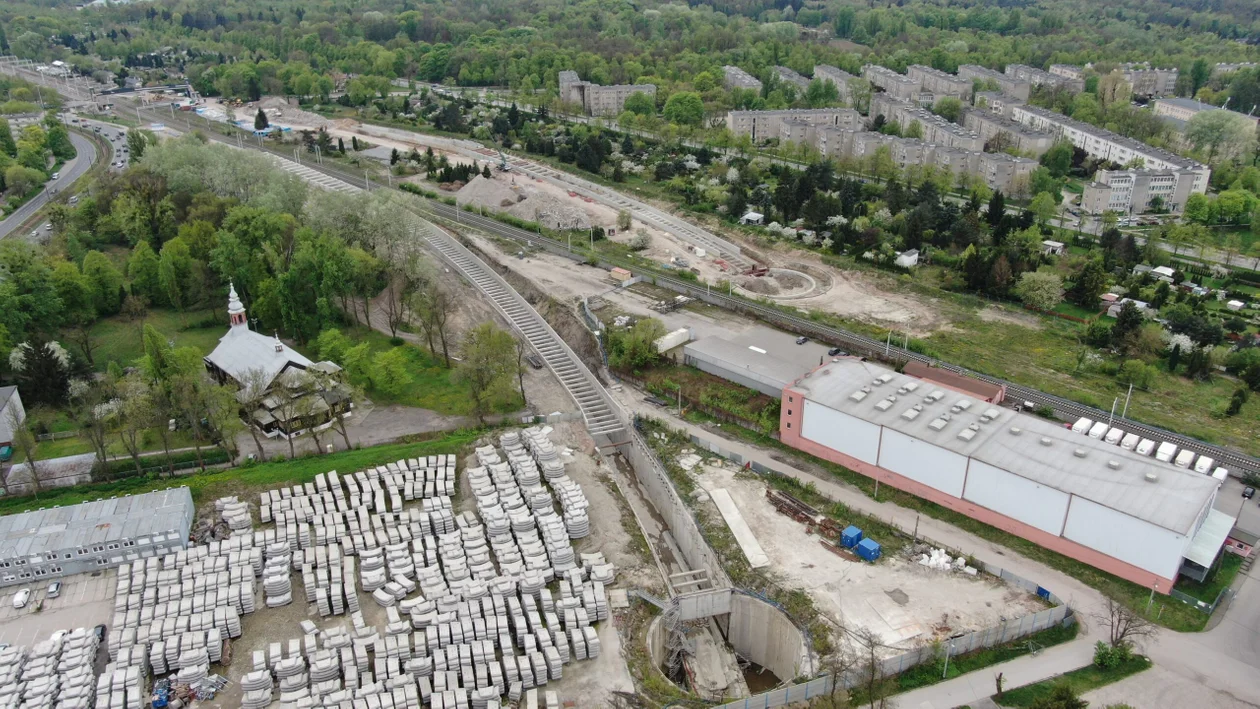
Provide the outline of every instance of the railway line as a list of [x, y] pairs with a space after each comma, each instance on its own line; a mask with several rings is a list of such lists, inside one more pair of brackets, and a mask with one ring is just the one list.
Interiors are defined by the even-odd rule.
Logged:
[[[752, 315], [791, 331], [871, 356], [920, 361], [957, 374], [1006, 387], [1008, 399], [1051, 408], [1058, 416], [1071, 420], [1084, 417], [1094, 420], [1111, 420], [1115, 426], [1157, 441], [1168, 441], [1198, 454], [1212, 457], [1218, 466], [1224, 466], [1235, 473], [1260, 472], [1260, 459], [1151, 425], [1111, 415], [1106, 411], [938, 360], [919, 353], [839, 328], [835, 328], [755, 302], [715, 292], [706, 287], [651, 272], [648, 277], [657, 285], [729, 310]], [[581, 256], [571, 253], [561, 244], [541, 235], [436, 201], [425, 199], [425, 209], [439, 218], [469, 225], [495, 235], [531, 244], [565, 257], [580, 260]], [[362, 181], [370, 189], [388, 189], [383, 185], [376, 184], [332, 166], [303, 163], [310, 169], [352, 184]], [[634, 264], [603, 258], [605, 264], [641, 269]], [[211, 133], [210, 138], [231, 144], [236, 143], [226, 136]], [[154, 113], [154, 120], [161, 120], [161, 115]]]

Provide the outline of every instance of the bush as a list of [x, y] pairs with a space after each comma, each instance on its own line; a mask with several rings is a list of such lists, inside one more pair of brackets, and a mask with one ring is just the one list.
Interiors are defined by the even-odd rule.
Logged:
[[1099, 640], [1096, 644], [1093, 661], [1095, 666], [1104, 670], [1116, 668], [1129, 662], [1133, 657], [1132, 648], [1126, 643], [1122, 643], [1116, 646], [1111, 646]]

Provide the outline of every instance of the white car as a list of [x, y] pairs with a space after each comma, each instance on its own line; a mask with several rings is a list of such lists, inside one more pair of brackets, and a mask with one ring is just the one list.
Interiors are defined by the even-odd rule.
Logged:
[[51, 176], [51, 180], [58, 180], [60, 177], [60, 173], [58, 172], [54, 172]]
[[13, 607], [16, 609], [21, 609], [25, 607], [29, 601], [31, 594], [30, 589], [21, 589], [13, 596]]

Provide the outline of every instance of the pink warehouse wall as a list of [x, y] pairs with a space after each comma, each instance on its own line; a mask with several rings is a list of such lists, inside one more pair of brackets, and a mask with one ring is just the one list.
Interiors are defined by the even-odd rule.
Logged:
[[952, 496], [883, 468], [863, 462], [823, 445], [801, 437], [800, 433], [803, 420], [804, 396], [798, 391], [786, 387], [781, 404], [780, 440], [785, 444], [814, 456], [841, 465], [884, 483], [1035, 543], [1041, 546], [1095, 567], [1121, 578], [1148, 588], [1158, 582], [1158, 592], [1166, 595], [1173, 586], [1175, 579], [1163, 577], [1060, 536], [1049, 533], [966, 500]]

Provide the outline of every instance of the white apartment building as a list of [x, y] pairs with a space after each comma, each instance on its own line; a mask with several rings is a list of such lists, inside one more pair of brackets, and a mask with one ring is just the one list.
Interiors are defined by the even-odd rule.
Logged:
[[860, 160], [868, 157], [882, 147], [887, 147], [893, 163], [900, 169], [917, 166], [936, 166], [956, 174], [965, 173], [980, 177], [992, 189], [1010, 192], [1019, 180], [1026, 181], [1038, 164], [1035, 160], [998, 153], [985, 153], [946, 146], [909, 138], [901, 138], [874, 132], [830, 126], [815, 129], [815, 146], [824, 156]]
[[1079, 93], [1084, 90], [1084, 81], [1080, 78], [1072, 78], [1039, 69], [1031, 66], [1019, 64], [1010, 64], [1005, 67], [1005, 74], [1014, 78], [1028, 81], [1034, 87], [1042, 86], [1061, 87], [1070, 91]]
[[626, 99], [635, 93], [641, 93], [654, 98], [658, 87], [650, 84], [638, 85], [622, 85], [604, 86], [581, 80], [576, 71], [566, 70], [559, 73], [559, 89], [560, 97], [563, 102], [582, 106], [586, 115], [601, 116], [615, 116], [622, 112]]
[[993, 81], [1001, 91], [1022, 100], [1027, 101], [1031, 91], [1031, 84], [1028, 80], [1016, 78], [988, 68], [976, 65], [960, 65], [957, 76], [970, 80], [976, 80]]
[[727, 89], [740, 88], [760, 92], [763, 86], [761, 81], [742, 69], [738, 67], [730, 65], [723, 66], [724, 78], [724, 82]]
[[1012, 118], [1021, 124], [1065, 138], [1088, 153], [1091, 157], [1104, 159], [1124, 166], [1139, 158], [1142, 162], [1142, 168], [1150, 170], [1172, 170], [1187, 171], [1194, 174], [1191, 192], [1205, 193], [1211, 172], [1208, 166], [1101, 128], [1081, 122], [1039, 107], [1025, 105], [1012, 108]]
[[935, 99], [945, 96], [950, 96], [969, 102], [973, 91], [973, 81], [923, 65], [910, 65], [907, 69], [907, 78], [920, 83], [923, 91], [932, 93]]
[[828, 65], [816, 65], [814, 68], [814, 78], [825, 81], [830, 80], [835, 86], [838, 91], [840, 100], [847, 103], [852, 101], [852, 94], [850, 82], [857, 77], [836, 67]]
[[1078, 65], [1062, 64], [1051, 64], [1047, 70], [1050, 74], [1070, 79], [1083, 81], [1084, 77], [1084, 68]]
[[849, 108], [825, 108], [821, 109], [793, 109], [766, 111], [731, 111], [726, 115], [726, 127], [736, 136], [749, 135], [754, 143], [760, 143], [772, 138], [782, 138], [782, 121], [794, 121], [813, 126], [829, 125], [860, 129], [863, 119], [857, 111]]
[[1052, 134], [1034, 129], [994, 112], [980, 109], [964, 110], [963, 126], [979, 135], [985, 146], [999, 137], [1020, 153], [1031, 154], [1035, 157], [1040, 157], [1053, 145], [1055, 138]]
[[1154, 68], [1146, 63], [1122, 64], [1119, 69], [1124, 78], [1130, 85], [1134, 95], [1159, 96], [1172, 95], [1175, 91], [1175, 87], [1179, 74], [1179, 69], [1175, 67], [1169, 68]]
[[1167, 170], [1134, 169], [1114, 171], [1101, 170], [1096, 173], [1094, 181], [1084, 187], [1081, 206], [1087, 213], [1100, 214], [1108, 210], [1128, 215], [1150, 211], [1157, 199], [1160, 206], [1172, 213], [1181, 213], [1192, 190], [1197, 173], [1190, 170]]
[[782, 82], [790, 84], [803, 91], [809, 87], [810, 80], [794, 70], [788, 67], [782, 66], [775, 66], [774, 68], [779, 79]]
[[919, 82], [897, 72], [882, 66], [867, 63], [862, 70], [862, 77], [869, 81], [872, 85], [881, 89], [886, 93], [896, 98], [907, 101], [918, 101], [922, 88]]
[[[1172, 120], [1179, 130], [1184, 130], [1184, 123], [1200, 113], [1221, 110], [1228, 110], [1190, 98], [1161, 98], [1153, 102], [1154, 114]], [[1229, 111], [1248, 120], [1255, 126], [1260, 126], [1260, 117], [1245, 114], [1235, 111]]]
[[922, 131], [922, 139], [926, 142], [973, 151], [983, 151], [984, 140], [975, 132], [945, 119], [911, 102], [899, 100], [886, 94], [880, 94], [872, 97], [870, 115], [883, 115], [888, 122], [897, 124], [903, 132], [909, 128], [911, 124], [917, 121]]

